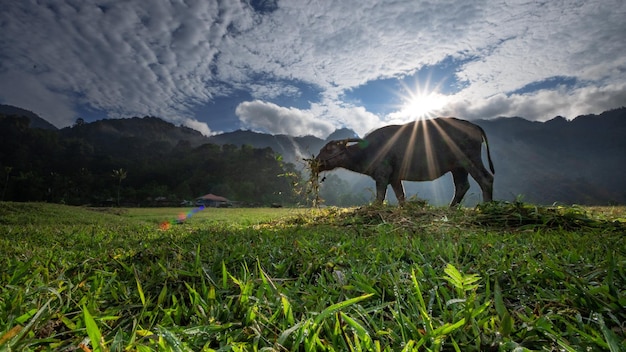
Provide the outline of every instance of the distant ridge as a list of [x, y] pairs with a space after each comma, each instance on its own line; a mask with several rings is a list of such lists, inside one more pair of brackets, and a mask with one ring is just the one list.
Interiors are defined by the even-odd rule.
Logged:
[[583, 115], [570, 120], [560, 117], [544, 122], [531, 122], [521, 118], [474, 121], [486, 130], [496, 170], [495, 198], [508, 199], [518, 195], [523, 195], [525, 200], [545, 204], [560, 202], [568, 204], [626, 204], [626, 198], [626, 139], [626, 108], [619, 108], [596, 115]]
[[[534, 122], [518, 117], [472, 121], [485, 129], [496, 171], [494, 199], [512, 200], [519, 196], [525, 201], [541, 204], [551, 204], [557, 202], [568, 204], [626, 204], [626, 120], [626, 108], [618, 108], [598, 114], [582, 115], [570, 120], [558, 116], [546, 122]], [[157, 117], [138, 117], [123, 119], [105, 119], [58, 129], [33, 113], [23, 109], [0, 104], [0, 114], [24, 116], [28, 117], [33, 128], [44, 128], [55, 131], [59, 136], [73, 140], [83, 140], [103, 156], [129, 153], [128, 146], [133, 146], [134, 151], [147, 157], [155, 151], [179, 151], [182, 158], [192, 149], [202, 145], [234, 145], [238, 147], [246, 145], [259, 149], [270, 148], [286, 162], [295, 164], [297, 169], [304, 169], [305, 164], [303, 160], [317, 154], [322, 146], [329, 140], [356, 137], [354, 131], [344, 128], [337, 130], [324, 140], [313, 136], [295, 137], [240, 130], [207, 137], [196, 131], [186, 127], [174, 125]], [[430, 200], [436, 199], [438, 204], [445, 204], [451, 197], [451, 180], [442, 177], [438, 191], [430, 182], [406, 182], [407, 194]], [[371, 194], [372, 182], [370, 178], [357, 181], [347, 172], [334, 173], [348, 183], [339, 190], [347, 194], [363, 194], [365, 200]], [[477, 191], [470, 189], [475, 201], [480, 198]]]
[[8, 116], [13, 116], [11, 115], [20, 116], [24, 116], [29, 118], [30, 122], [29, 127], [49, 130], [58, 130], [58, 128], [53, 125], [33, 112], [28, 110], [13, 106], [9, 105], [4, 105], [0, 104], [0, 114]]
[[98, 142], [109, 144], [117, 140], [124, 139], [134, 139], [138, 141], [143, 141], [151, 143], [160, 142], [166, 143], [173, 147], [177, 145], [181, 142], [188, 143], [190, 147], [195, 147], [209, 142], [206, 137], [199, 132], [190, 128], [182, 126], [177, 126], [171, 123], [156, 117], [146, 116], [142, 118], [136, 117], [124, 119], [105, 119], [64, 128], [58, 131], [65, 137], [84, 138], [92, 142]]

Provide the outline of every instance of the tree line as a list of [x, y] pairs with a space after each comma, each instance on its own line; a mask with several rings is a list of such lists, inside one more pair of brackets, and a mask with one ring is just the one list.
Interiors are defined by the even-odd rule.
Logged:
[[175, 143], [166, 138], [147, 138], [141, 135], [116, 135], [92, 139], [94, 131], [90, 124], [77, 123], [73, 127], [58, 131], [30, 128], [28, 117], [0, 115], [0, 163], [1, 201], [39, 201], [80, 205], [119, 205], [130, 206], [175, 205], [184, 200], [192, 200], [206, 193], [214, 193], [245, 205], [296, 204], [306, 203], [305, 182], [294, 164], [286, 163], [269, 148], [255, 148], [247, 146], [204, 144], [197, 146], [185, 140], [179, 140]]

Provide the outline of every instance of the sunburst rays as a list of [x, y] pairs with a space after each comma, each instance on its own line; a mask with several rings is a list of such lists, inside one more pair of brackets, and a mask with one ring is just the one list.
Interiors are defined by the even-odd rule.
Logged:
[[413, 88], [403, 83], [397, 95], [401, 103], [397, 107], [397, 111], [389, 115], [390, 119], [399, 121], [403, 123], [418, 120], [430, 119], [436, 117], [449, 102], [449, 96], [440, 93], [440, 83], [432, 86], [430, 78], [426, 80], [422, 86], [417, 82]]

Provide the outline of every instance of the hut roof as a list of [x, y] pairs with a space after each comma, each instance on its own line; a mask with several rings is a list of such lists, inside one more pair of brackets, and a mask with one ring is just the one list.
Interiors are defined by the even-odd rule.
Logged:
[[199, 200], [205, 200], [217, 202], [228, 202], [228, 199], [221, 196], [215, 195], [210, 193], [208, 194], [207, 194], [197, 198]]

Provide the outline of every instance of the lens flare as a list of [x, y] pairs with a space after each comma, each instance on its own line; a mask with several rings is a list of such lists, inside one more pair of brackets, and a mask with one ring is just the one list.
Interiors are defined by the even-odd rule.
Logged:
[[164, 231], [166, 231], [170, 229], [171, 227], [171, 223], [168, 221], [164, 221], [159, 224], [159, 228]]
[[164, 221], [159, 224], [159, 228], [164, 231], [166, 231], [170, 229], [172, 225], [172, 223], [177, 224], [181, 224], [185, 222], [186, 220], [190, 218], [198, 212], [204, 210], [206, 206], [202, 205], [201, 206], [191, 209], [189, 212], [185, 213], [179, 213], [177, 217], [176, 218], [172, 220], [168, 220]]

